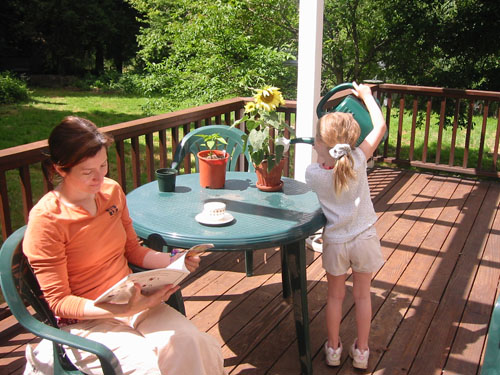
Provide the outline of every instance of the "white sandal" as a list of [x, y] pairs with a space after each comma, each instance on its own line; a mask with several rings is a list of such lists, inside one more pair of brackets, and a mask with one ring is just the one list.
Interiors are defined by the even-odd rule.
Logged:
[[307, 247], [316, 252], [322, 253], [322, 233], [318, 232], [313, 235], [309, 236], [305, 241]]

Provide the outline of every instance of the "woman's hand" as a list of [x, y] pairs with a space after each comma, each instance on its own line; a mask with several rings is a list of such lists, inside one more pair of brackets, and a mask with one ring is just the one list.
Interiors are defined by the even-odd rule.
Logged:
[[185, 264], [189, 271], [192, 272], [198, 268], [200, 264], [201, 258], [198, 256], [186, 256], [185, 260]]
[[171, 284], [167, 285], [159, 290], [152, 294], [147, 296], [142, 294], [140, 285], [136, 283], [132, 292], [132, 295], [127, 305], [128, 314], [131, 315], [152, 307], [156, 306], [163, 302], [168, 300], [172, 294], [174, 294], [180, 287]]
[[[185, 261], [184, 261], [187, 268], [190, 272], [192, 272], [198, 268], [200, 264], [201, 259], [200, 256], [185, 256]], [[172, 263], [182, 256], [183, 256], [183, 253], [179, 253], [170, 258], [171, 263]]]

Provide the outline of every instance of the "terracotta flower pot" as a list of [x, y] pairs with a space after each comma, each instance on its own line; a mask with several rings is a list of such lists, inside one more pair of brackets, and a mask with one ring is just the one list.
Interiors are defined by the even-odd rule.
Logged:
[[[226, 167], [229, 157], [229, 153], [219, 150], [204, 150], [197, 153], [198, 158], [200, 179], [200, 185], [204, 188], [216, 189], [223, 188], [225, 184]], [[212, 153], [220, 157], [218, 158], [211, 158], [207, 157]]]
[[256, 185], [259, 190], [264, 191], [278, 191], [282, 189], [283, 183], [281, 179], [281, 175], [285, 164], [285, 159], [282, 159], [272, 170], [268, 172], [267, 161], [263, 161], [260, 165], [254, 165], [257, 176], [257, 181]]

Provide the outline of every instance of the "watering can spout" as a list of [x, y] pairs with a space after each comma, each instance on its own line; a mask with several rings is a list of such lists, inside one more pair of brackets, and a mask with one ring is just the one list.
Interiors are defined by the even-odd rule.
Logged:
[[302, 137], [298, 138], [295, 138], [290, 140], [291, 145], [292, 144], [303, 143], [307, 144], [314, 145], [314, 138], [312, 137]]

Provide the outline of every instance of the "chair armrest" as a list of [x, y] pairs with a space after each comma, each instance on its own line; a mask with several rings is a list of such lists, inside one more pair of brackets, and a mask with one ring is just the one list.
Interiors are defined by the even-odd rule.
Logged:
[[171, 168], [178, 170], [179, 165], [184, 158], [185, 156], [186, 151], [184, 147], [185, 140], [184, 137], [180, 144], [178, 144], [174, 154], [174, 157], [171, 166]]
[[481, 375], [500, 375], [500, 296], [495, 305], [492, 315], [488, 332], [488, 338], [485, 356], [484, 361], [481, 372]]
[[122, 371], [121, 367], [116, 357], [112, 351], [104, 345], [98, 342], [78, 336], [54, 327], [47, 325], [32, 317], [26, 309], [24, 313], [20, 315], [18, 311], [16, 316], [25, 328], [39, 337], [44, 338], [56, 343], [89, 352], [94, 354], [99, 358], [104, 375], [121, 375]]

